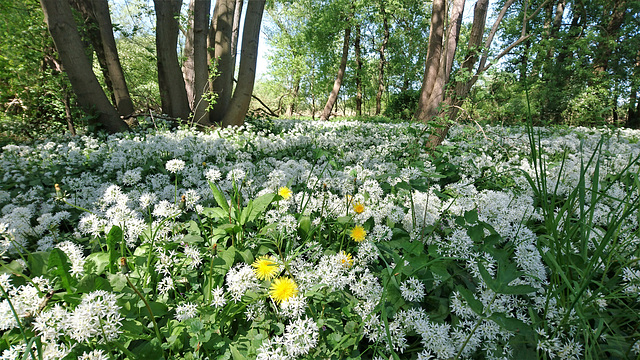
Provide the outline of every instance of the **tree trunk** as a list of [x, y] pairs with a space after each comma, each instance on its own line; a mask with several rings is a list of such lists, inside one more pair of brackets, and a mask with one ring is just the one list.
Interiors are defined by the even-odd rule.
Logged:
[[174, 118], [178, 118], [187, 119], [190, 113], [190, 109], [184, 80], [178, 59], [177, 48], [177, 43], [179, 28], [177, 17], [180, 13], [182, 0], [154, 0], [157, 21], [156, 32], [157, 65], [158, 67], [158, 82], [163, 112]]
[[385, 89], [384, 84], [384, 70], [386, 63], [385, 55], [385, 51], [389, 38], [390, 34], [387, 16], [385, 9], [384, 0], [382, 0], [380, 4], [380, 11], [383, 18], [383, 40], [379, 50], [379, 60], [380, 60], [378, 68], [378, 89], [376, 97], [376, 106], [375, 115], [379, 115], [381, 111], [381, 102], [383, 93]]
[[118, 112], [122, 117], [134, 113], [134, 107], [125, 78], [120, 61], [113, 33], [113, 26], [111, 20], [109, 6], [107, 0], [72, 0], [71, 5], [82, 13], [89, 28], [89, 34], [95, 51], [103, 72], [104, 78]]
[[73, 89], [77, 96], [78, 101], [86, 112], [97, 112], [97, 119], [90, 118], [90, 124], [101, 125], [109, 132], [113, 133], [126, 130], [128, 126], [119, 116], [116, 110], [107, 97], [93, 72], [91, 63], [85, 54], [84, 48], [74, 20], [70, 5], [66, 0], [41, 0], [41, 5], [49, 31], [53, 39], [62, 63], [71, 83]]
[[611, 57], [613, 50], [610, 45], [611, 39], [617, 37], [615, 36], [620, 29], [624, 21], [628, 6], [627, 0], [618, 0], [614, 2], [610, 18], [607, 24], [600, 27], [602, 29], [600, 35], [601, 40], [598, 42], [596, 56], [594, 60], [595, 66], [595, 71], [599, 73], [605, 72], [608, 68], [608, 62]]
[[261, 23], [265, 5], [265, 0], [253, 0], [248, 2], [243, 29], [243, 33], [241, 54], [237, 85], [227, 111], [222, 121], [224, 127], [242, 125], [250, 104], [255, 79]]
[[191, 0], [189, 5], [186, 34], [185, 35], [185, 44], [183, 50], [184, 61], [182, 65], [182, 72], [185, 83], [185, 87], [187, 94], [187, 99], [190, 107], [193, 111], [195, 102], [195, 79], [194, 56], [194, 21], [195, 7], [197, 0]]
[[99, 26], [101, 39], [103, 46], [105, 58], [109, 73], [112, 82], [117, 111], [122, 116], [131, 115], [134, 111], [134, 106], [130, 96], [120, 61], [113, 32], [113, 27], [110, 15], [109, 6], [107, 0], [93, 0], [94, 10], [94, 14]]
[[[215, 34], [209, 39], [214, 42], [209, 44], [209, 48], [214, 50], [213, 61], [217, 66], [217, 75], [211, 83], [211, 91], [218, 95], [216, 102], [210, 115], [210, 121], [214, 123], [220, 123], [226, 115], [233, 92], [233, 78], [236, 64], [232, 63], [231, 41], [232, 35], [234, 10], [236, 0], [217, 0], [214, 10], [215, 24]], [[245, 24], [247, 23], [245, 18]]]
[[425, 72], [425, 76], [419, 99], [418, 108], [416, 118], [424, 122], [430, 121], [439, 112], [439, 107], [444, 99], [445, 86], [449, 79], [459, 35], [463, 9], [464, 9], [464, 0], [455, 0], [452, 11], [451, 19], [446, 38], [444, 38], [445, 19], [447, 15], [446, 8], [444, 0], [436, 0], [433, 4], [433, 11], [427, 56], [427, 60]]
[[211, 125], [207, 111], [209, 104], [203, 97], [208, 88], [208, 74], [209, 74], [207, 53], [207, 43], [209, 19], [209, 15], [211, 0], [191, 0], [194, 2], [193, 43], [194, 83], [194, 96], [195, 102], [193, 108], [195, 122], [202, 125], [207, 126]]
[[336, 102], [343, 78], [345, 73], [348, 57], [349, 42], [351, 29], [348, 26], [345, 30], [343, 46], [342, 56], [338, 71], [333, 87], [323, 111], [320, 117], [320, 120], [328, 120], [331, 114], [331, 110], [332, 110]]
[[299, 76], [296, 76], [296, 82], [294, 85], [292, 93], [290, 102], [288, 103], [285, 115], [288, 117], [292, 117], [295, 109], [295, 107], [299, 93], [300, 87], [300, 82], [301, 80]]
[[234, 70], [237, 63], [237, 54], [239, 33], [241, 16], [244, 2], [243, 0], [236, 0], [234, 13], [233, 17], [233, 21], [231, 37], [231, 52], [232, 60], [231, 60]]
[[354, 45], [355, 52], [356, 70], [356, 77], [355, 77], [357, 93], [356, 94], [356, 116], [362, 116], [362, 100], [363, 96], [362, 91], [362, 63], [360, 42], [361, 40], [361, 29], [360, 25], [356, 25], [356, 35]]

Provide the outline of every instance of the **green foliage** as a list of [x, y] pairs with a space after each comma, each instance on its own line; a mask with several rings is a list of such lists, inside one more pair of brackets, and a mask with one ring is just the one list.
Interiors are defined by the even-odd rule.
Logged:
[[395, 119], [400, 119], [407, 120], [412, 119], [417, 108], [420, 92], [416, 90], [408, 90], [395, 94], [391, 94], [384, 112], [385, 115]]

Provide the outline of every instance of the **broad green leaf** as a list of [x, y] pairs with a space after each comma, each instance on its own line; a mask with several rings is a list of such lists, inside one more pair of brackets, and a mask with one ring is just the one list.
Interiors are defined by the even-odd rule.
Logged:
[[47, 270], [48, 259], [50, 252], [33, 252], [29, 254], [28, 259], [27, 259], [30, 272], [32, 277], [41, 276], [45, 274]]
[[272, 193], [267, 193], [253, 200], [253, 205], [248, 216], [247, 221], [254, 221], [261, 213], [265, 211], [268, 207], [274, 200], [276, 194]]
[[87, 274], [78, 282], [76, 291], [79, 293], [88, 293], [97, 290], [101, 290], [112, 291], [112, 287], [108, 280], [104, 278], [94, 274]]
[[50, 272], [54, 275], [59, 277], [64, 287], [68, 293], [72, 293], [72, 285], [76, 280], [72, 278], [69, 263], [68, 263], [66, 254], [58, 248], [55, 248], [51, 250], [48, 260], [48, 269], [54, 269]]
[[92, 274], [101, 275], [110, 264], [110, 254], [103, 252], [96, 252], [91, 254], [86, 257], [85, 267], [85, 271]]
[[119, 254], [117, 253], [116, 246], [122, 242], [123, 237], [123, 233], [121, 228], [117, 226], [113, 226], [110, 230], [107, 236], [107, 247], [109, 255], [109, 269], [110, 273], [114, 273], [116, 271]]
[[515, 333], [524, 335], [525, 336], [529, 336], [533, 335], [533, 331], [531, 327], [527, 324], [517, 319], [512, 317], [508, 317], [503, 313], [493, 313], [489, 318], [505, 329]]
[[212, 191], [214, 198], [219, 206], [226, 212], [224, 213], [228, 213], [229, 207], [226, 197], [222, 194], [218, 188], [213, 182], [209, 181], [209, 185]]
[[483, 315], [484, 311], [484, 307], [481, 301], [475, 298], [475, 297], [471, 291], [466, 288], [462, 286], [457, 286], [456, 288], [458, 292], [462, 295], [469, 305], [472, 310], [477, 314], [479, 315]]

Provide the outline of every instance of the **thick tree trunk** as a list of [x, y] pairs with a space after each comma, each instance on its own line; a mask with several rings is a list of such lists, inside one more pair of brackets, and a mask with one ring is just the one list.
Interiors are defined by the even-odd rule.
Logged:
[[340, 64], [339, 68], [333, 87], [323, 111], [320, 117], [320, 120], [328, 120], [331, 114], [331, 110], [332, 110], [337, 99], [338, 95], [344, 76], [346, 68], [348, 57], [348, 53], [350, 36], [351, 30], [349, 26], [345, 30], [344, 38], [342, 55]]
[[208, 75], [209, 71], [208, 66], [208, 60], [207, 43], [209, 19], [209, 15], [211, 0], [191, 0], [194, 2], [193, 43], [194, 81], [194, 96], [195, 102], [193, 108], [195, 122], [199, 124], [207, 126], [211, 125], [207, 111], [209, 104], [203, 97], [209, 86]]
[[375, 115], [379, 115], [381, 111], [381, 106], [382, 96], [385, 89], [384, 82], [384, 69], [386, 64], [385, 53], [386, 48], [389, 38], [390, 34], [387, 16], [385, 8], [384, 0], [382, 0], [380, 4], [380, 11], [383, 18], [383, 39], [379, 51], [378, 79], [378, 90], [376, 96], [376, 104]]
[[212, 38], [210, 33], [210, 41], [209, 48], [213, 49], [214, 53], [212, 58], [217, 67], [218, 76], [214, 78], [211, 84], [211, 91], [218, 95], [216, 102], [210, 115], [210, 121], [214, 123], [220, 123], [225, 116], [228, 110], [233, 92], [233, 78], [235, 70], [235, 63], [232, 62], [232, 35], [234, 11], [236, 0], [217, 0], [214, 10], [215, 24], [215, 31]]
[[90, 120], [90, 124], [101, 124], [105, 130], [112, 133], [126, 130], [128, 126], [119, 116], [116, 110], [107, 97], [93, 72], [91, 63], [85, 54], [84, 48], [74, 20], [70, 5], [66, 0], [41, 0], [41, 4], [47, 25], [55, 44], [62, 63], [81, 106], [88, 112], [96, 111], [98, 118]]
[[178, 59], [177, 50], [177, 43], [179, 28], [177, 16], [180, 14], [182, 0], [154, 0], [157, 21], [156, 32], [157, 65], [158, 67], [158, 82], [163, 112], [174, 118], [178, 118], [187, 119], [190, 113], [190, 109], [184, 80]]
[[362, 91], [362, 63], [360, 42], [361, 40], [361, 29], [360, 25], [356, 25], [356, 35], [354, 44], [356, 67], [356, 74], [355, 78], [356, 82], [356, 116], [362, 116], [362, 100], [363, 96]]
[[237, 126], [242, 125], [250, 104], [252, 94], [255, 80], [260, 30], [265, 4], [265, 0], [253, 0], [248, 2], [243, 28], [243, 32], [241, 54], [237, 85], [227, 111], [222, 121], [222, 126]]

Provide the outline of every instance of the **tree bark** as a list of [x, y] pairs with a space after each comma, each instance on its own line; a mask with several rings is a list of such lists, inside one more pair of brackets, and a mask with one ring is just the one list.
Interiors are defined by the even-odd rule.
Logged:
[[242, 0], [236, 0], [234, 13], [233, 17], [233, 21], [231, 37], [231, 54], [232, 58], [231, 61], [233, 65], [234, 69], [237, 63], [237, 57], [238, 43], [240, 24], [241, 17], [244, 1]]
[[238, 82], [226, 113], [221, 122], [224, 127], [242, 125], [250, 104], [252, 94], [255, 80], [260, 30], [265, 4], [265, 0], [253, 0], [248, 2], [243, 29], [242, 45], [240, 63], [238, 77]]
[[[430, 35], [428, 53], [428, 60], [430, 51], [435, 55], [437, 54], [440, 58], [432, 64], [433, 68], [425, 71], [425, 78], [419, 99], [417, 118], [424, 122], [429, 121], [439, 113], [439, 108], [443, 101], [445, 96], [445, 87], [449, 79], [458, 42], [464, 5], [465, 0], [455, 0], [453, 6], [446, 37], [443, 42], [444, 26], [444, 19], [446, 16], [446, 10], [444, 4], [440, 7], [436, 9], [436, 3], [433, 4], [432, 29], [436, 26], [441, 26], [443, 29], [437, 30], [438, 34], [439, 44], [433, 44], [433, 50]], [[440, 13], [437, 20], [433, 21], [436, 18], [436, 10]]]
[[88, 112], [96, 112], [97, 117], [89, 120], [91, 125], [101, 125], [109, 132], [113, 133], [126, 130], [128, 126], [119, 116], [116, 110], [107, 97], [93, 72], [91, 63], [85, 54], [84, 48], [74, 20], [70, 5], [66, 0], [40, 0], [41, 5], [49, 31], [54, 41], [64, 69], [68, 76], [74, 91], [82, 108]]
[[356, 35], [354, 44], [356, 67], [356, 75], [355, 77], [357, 93], [356, 94], [356, 112], [357, 116], [362, 116], [362, 100], [363, 96], [362, 91], [362, 63], [360, 42], [361, 40], [361, 29], [360, 25], [356, 25]]
[[174, 118], [178, 118], [187, 119], [190, 113], [190, 109], [184, 80], [178, 59], [177, 50], [177, 43], [179, 28], [177, 17], [180, 11], [182, 0], [154, 0], [157, 21], [156, 30], [156, 42], [158, 74], [158, 82], [163, 112]]
[[89, 29], [90, 36], [93, 46], [102, 69], [107, 87], [111, 92], [118, 113], [122, 116], [128, 115], [134, 113], [134, 107], [125, 78], [120, 61], [113, 32], [113, 27], [110, 15], [109, 6], [107, 0], [72, 0], [71, 5], [82, 13], [88, 26], [96, 29]]
[[595, 67], [595, 71], [600, 73], [605, 72], [608, 68], [608, 62], [613, 52], [612, 48], [610, 45], [611, 39], [615, 38], [623, 23], [629, 5], [627, 0], [618, 0], [614, 2], [610, 18], [606, 26], [601, 26], [602, 30], [600, 36], [601, 39], [598, 43], [596, 49], [598, 49], [596, 59], [594, 59]]
[[232, 61], [232, 36], [234, 9], [236, 0], [217, 0], [214, 10], [215, 24], [215, 31], [212, 38], [210, 33], [210, 42], [213, 38], [213, 43], [209, 43], [209, 48], [214, 50], [212, 60], [217, 66], [217, 75], [210, 84], [211, 91], [218, 95], [216, 102], [210, 115], [210, 121], [214, 123], [220, 123], [227, 113], [233, 92], [233, 78], [235, 70], [235, 65]]
[[328, 120], [331, 114], [331, 110], [332, 110], [336, 102], [338, 95], [344, 76], [346, 68], [348, 57], [348, 52], [351, 29], [349, 25], [345, 30], [344, 38], [342, 55], [341, 60], [336, 78], [333, 87], [323, 111], [320, 117], [320, 120]]
[[384, 70], [386, 63], [385, 54], [386, 46], [387, 46], [390, 34], [387, 16], [385, 8], [384, 0], [381, 0], [380, 5], [380, 10], [383, 20], [383, 39], [379, 51], [378, 79], [378, 90], [376, 96], [376, 104], [375, 115], [379, 115], [381, 111], [381, 102], [383, 93], [385, 89], [384, 84]]
[[190, 107], [193, 111], [195, 102], [195, 79], [194, 56], [194, 24], [195, 4], [197, 0], [191, 0], [189, 4], [188, 17], [187, 22], [188, 26], [185, 33], [185, 44], [183, 50], [184, 61], [182, 65], [182, 72], [185, 83], [185, 87], [187, 94], [187, 99]]
[[209, 18], [209, 14], [211, 2], [210, 0], [191, 0], [194, 2], [193, 43], [194, 82], [194, 96], [195, 102], [193, 108], [195, 122], [202, 125], [207, 126], [211, 125], [207, 111], [209, 104], [203, 97], [209, 86], [208, 74], [209, 74], [207, 53], [207, 43]]

